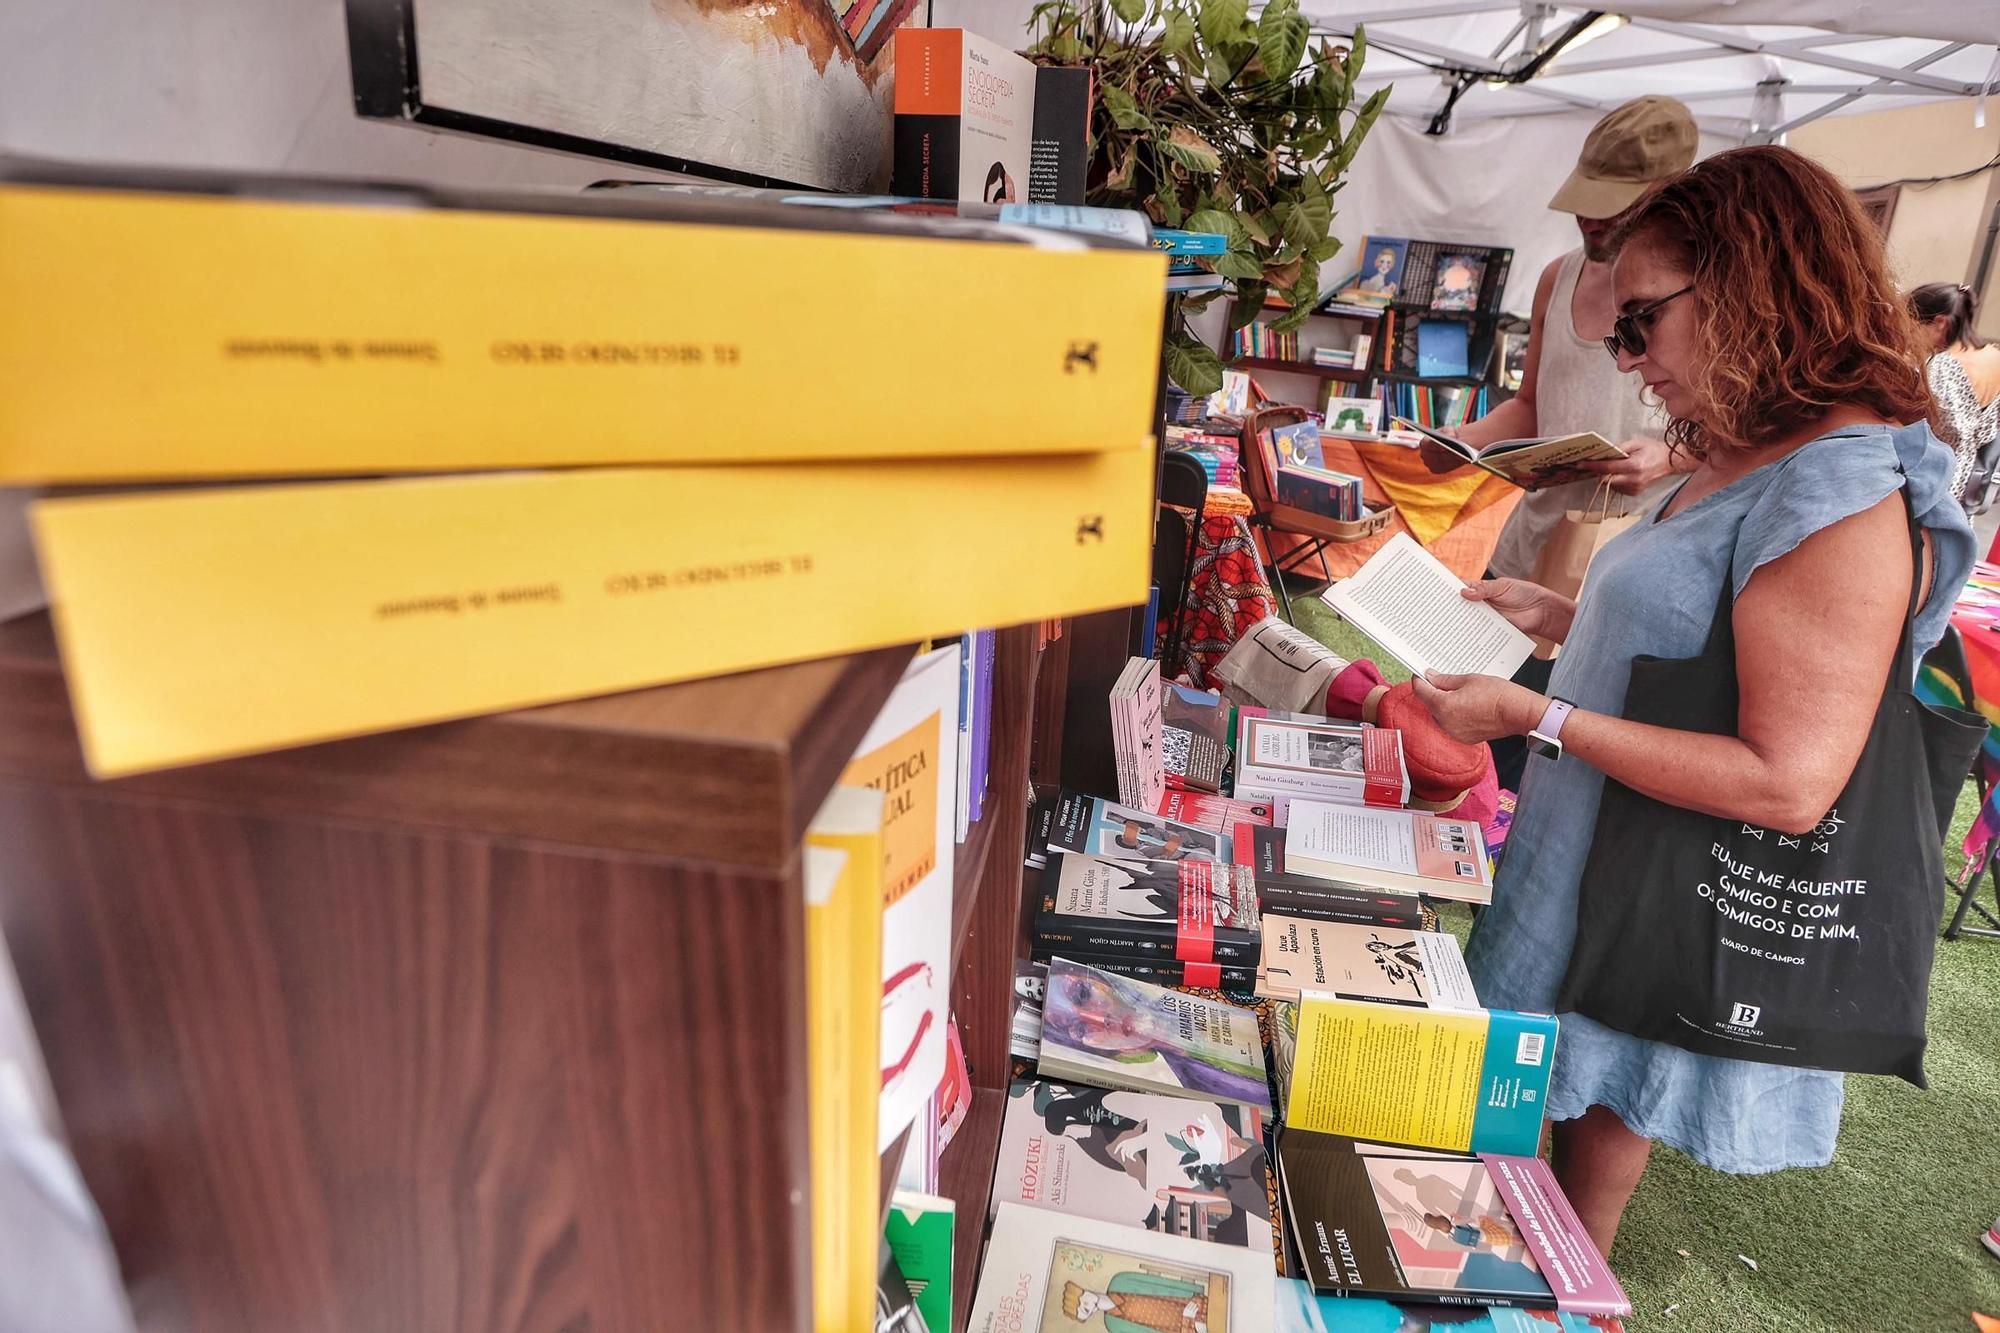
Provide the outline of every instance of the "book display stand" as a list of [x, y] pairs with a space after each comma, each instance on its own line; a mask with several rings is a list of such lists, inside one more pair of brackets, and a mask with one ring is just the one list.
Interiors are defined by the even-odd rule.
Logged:
[[[84, 1178], [102, 1211], [142, 1327], [221, 1329], [798, 1329], [811, 1327], [801, 836], [910, 658], [896, 648], [98, 783], [86, 774], [48, 620], [40, 614], [0, 625], [0, 857], [8, 938]], [[1007, 1079], [1012, 967], [1021, 947], [1024, 802], [1033, 744], [1054, 773], [1073, 635], [1040, 647], [1033, 624], [998, 635], [989, 809], [956, 853], [952, 994], [976, 1091], [969, 1116], [942, 1160], [943, 1190], [958, 1202], [957, 1324], [971, 1301]]]

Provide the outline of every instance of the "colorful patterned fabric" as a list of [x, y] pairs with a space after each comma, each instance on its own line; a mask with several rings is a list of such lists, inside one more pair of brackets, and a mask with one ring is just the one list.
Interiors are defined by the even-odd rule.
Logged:
[[1975, 767], [1988, 793], [1962, 845], [1968, 874], [1978, 872], [2000, 834], [2000, 564], [1979, 562], [1954, 608], [1952, 620], [1961, 637], [1972, 686], [1972, 699], [1966, 700], [1957, 681], [1927, 663], [1920, 671], [1915, 692], [1928, 702], [1971, 708], [1986, 718], [1990, 726]]
[[1188, 599], [1183, 618], [1183, 649], [1180, 661], [1163, 663], [1163, 672], [1170, 678], [1184, 677], [1195, 688], [1208, 688], [1208, 673], [1251, 627], [1276, 612], [1275, 598], [1266, 578], [1253, 535], [1243, 515], [1206, 513], [1196, 534], [1194, 555], [1189, 566]]

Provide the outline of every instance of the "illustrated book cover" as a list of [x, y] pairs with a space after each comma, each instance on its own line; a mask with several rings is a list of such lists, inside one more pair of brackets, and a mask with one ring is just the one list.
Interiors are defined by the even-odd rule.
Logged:
[[993, 1208], [1009, 1202], [1271, 1253], [1274, 1242], [1266, 1184], [1266, 1159], [1260, 1114], [1244, 1106], [1030, 1079], [1010, 1086], [994, 1179]]
[[885, 797], [880, 1095], [878, 1150], [886, 1150], [931, 1099], [945, 1072], [954, 853], [958, 679], [960, 647], [954, 642], [915, 659], [865, 735], [840, 781], [881, 791]]
[[1075, 1333], [1084, 1329], [1110, 1333], [1266, 1333], [1273, 1323], [1273, 1268], [1270, 1254], [1007, 1203], [997, 1211], [969, 1324], [970, 1333]]
[[1044, 872], [1033, 928], [1037, 950], [1054, 955], [1077, 953], [1140, 955], [1197, 964], [1228, 963], [1255, 968], [1262, 946], [1253, 876], [1238, 866], [1210, 861], [1126, 862], [1069, 853], [1054, 853]]
[[894, 149], [891, 187], [897, 196], [1003, 203], [1028, 201], [1036, 108], [1036, 68], [1028, 59], [968, 30], [947, 28], [904, 28], [895, 33]]
[[1267, 998], [1296, 1001], [1307, 991], [1353, 999], [1424, 1007], [1475, 1008], [1479, 1004], [1456, 937], [1440, 931], [1390, 930], [1381, 927], [1266, 914], [1260, 918], [1265, 941], [1259, 966], [1257, 992]]
[[1238, 1103], [1267, 1115], [1271, 1112], [1265, 1055], [1255, 1013], [1250, 1009], [1121, 977], [1059, 958], [1050, 963], [1039, 1068], [1043, 1077], [1117, 1089], [1164, 1093], [1178, 1097]]
[[1409, 801], [1409, 776], [1398, 730], [1245, 706], [1238, 710], [1235, 791], [1263, 798], [1308, 798], [1362, 805], [1401, 808]]
[[1066, 790], [1056, 800], [1046, 842], [1051, 851], [1078, 853], [1108, 859], [1141, 862], [1176, 862], [1184, 860], [1206, 860], [1226, 863], [1231, 860], [1231, 841], [1228, 834], [1181, 823], [1167, 817]]
[[1629, 1315], [1629, 1301], [1559, 1191], [1546, 1164], [1535, 1158], [1421, 1153], [1286, 1126], [1278, 1141], [1278, 1172], [1284, 1213], [1312, 1286], [1320, 1292], [1442, 1304], [1558, 1309], [1580, 1314]]
[[1626, 457], [1624, 450], [1595, 431], [1558, 436], [1515, 438], [1476, 446], [1406, 418], [1396, 417], [1395, 421], [1474, 465], [1528, 491], [1590, 477], [1576, 468], [1578, 463], [1618, 460]]

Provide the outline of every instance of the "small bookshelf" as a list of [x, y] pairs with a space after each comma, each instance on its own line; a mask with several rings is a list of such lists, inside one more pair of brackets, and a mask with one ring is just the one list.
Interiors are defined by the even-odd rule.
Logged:
[[1263, 369], [1363, 385], [1373, 377], [1370, 372], [1347, 367], [1322, 366], [1309, 361], [1279, 358], [1239, 357], [1229, 363], [1233, 369]]

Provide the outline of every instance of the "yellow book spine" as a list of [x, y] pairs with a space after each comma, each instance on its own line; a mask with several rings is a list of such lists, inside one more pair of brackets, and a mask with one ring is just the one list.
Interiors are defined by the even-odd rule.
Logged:
[[1296, 1049], [1285, 1123], [1305, 1130], [1464, 1152], [1470, 1147], [1487, 1031], [1486, 1015], [1337, 999], [1308, 993], [1300, 1006]]
[[641, 220], [232, 198], [0, 184], [0, 482], [33, 482], [473, 470], [504, 467], [1045, 453], [1137, 449], [1152, 410], [1161, 339], [1163, 259], [1154, 252]]
[[[813, 1058], [813, 1086], [812, 1129], [815, 1246], [816, 1329], [866, 1332], [872, 1328], [880, 1215], [876, 1117], [879, 1107], [879, 1041], [881, 993], [883, 843], [880, 831], [881, 797], [872, 791], [864, 796], [875, 817], [873, 827], [832, 828], [816, 823], [806, 835], [810, 849], [837, 851], [845, 856], [845, 872], [818, 926], [808, 922], [810, 1000], [815, 1010], [810, 1026], [813, 1041], [826, 1044]], [[822, 966], [813, 964], [815, 940]]]
[[844, 918], [852, 890], [848, 855], [816, 844], [807, 846], [804, 857], [807, 997], [809, 1134], [814, 1318], [815, 1329], [836, 1330], [861, 1327], [853, 1323], [847, 1282], [853, 1258], [849, 1217], [843, 1215], [850, 1188], [842, 1152], [843, 1141], [852, 1131], [841, 1089], [854, 1072], [841, 1044], [852, 1025], [839, 996], [841, 954], [847, 943]]
[[1089, 455], [868, 464], [601, 470], [143, 494], [40, 502], [30, 513], [89, 764], [103, 777], [913, 641], [942, 627], [1009, 624], [1144, 602], [1151, 532], [1151, 450]]

